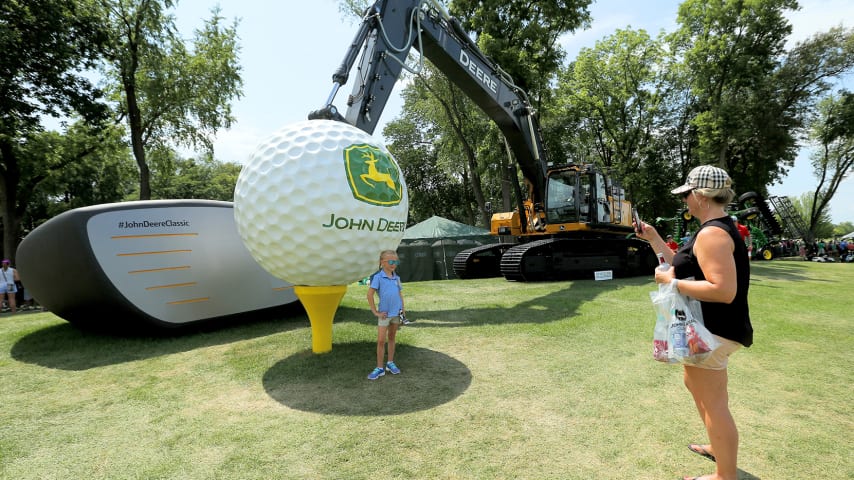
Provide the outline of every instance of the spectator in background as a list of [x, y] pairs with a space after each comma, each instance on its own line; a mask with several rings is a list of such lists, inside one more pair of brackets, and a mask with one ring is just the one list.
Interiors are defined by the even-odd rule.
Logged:
[[9, 265], [12, 263], [7, 259], [3, 259], [0, 268], [0, 277], [2, 277], [3, 284], [1, 292], [6, 298], [11, 313], [16, 313], [16, 295], [17, 291], [16, 282], [20, 282], [17, 271]]
[[678, 250], [678, 245], [674, 240], [672, 235], [667, 235], [666, 238], [666, 245], [674, 252]]
[[750, 231], [748, 227], [738, 222], [737, 217], [733, 216], [731, 218], [735, 224], [738, 231], [739, 235], [747, 248], [748, 258], [752, 258], [752, 245]]
[[29, 290], [24, 284], [18, 283], [19, 293], [22, 293], [19, 303], [21, 310], [35, 310], [39, 308], [36, 304], [35, 300]]

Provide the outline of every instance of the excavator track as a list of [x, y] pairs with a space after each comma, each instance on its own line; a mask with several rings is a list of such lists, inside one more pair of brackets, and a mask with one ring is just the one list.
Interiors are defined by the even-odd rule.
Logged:
[[625, 276], [638, 275], [653, 271], [657, 262], [656, 257], [649, 244], [634, 238], [551, 238], [518, 245], [511, 248], [501, 257], [500, 270], [507, 280], [528, 281], [562, 280], [592, 276], [593, 272], [609, 270], [616, 276]]
[[463, 279], [486, 278], [501, 276], [500, 263], [503, 254], [516, 244], [506, 244], [498, 243], [479, 246], [464, 250], [458, 253], [454, 259], [453, 269], [457, 277]]

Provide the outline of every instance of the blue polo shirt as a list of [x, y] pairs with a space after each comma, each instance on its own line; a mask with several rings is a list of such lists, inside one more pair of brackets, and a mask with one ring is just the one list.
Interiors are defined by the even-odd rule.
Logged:
[[371, 277], [370, 287], [378, 291], [379, 303], [376, 309], [380, 312], [386, 312], [389, 317], [396, 317], [403, 308], [403, 303], [401, 297], [402, 286], [399, 275], [395, 272], [392, 273], [392, 277], [387, 277], [384, 271], [380, 270]]

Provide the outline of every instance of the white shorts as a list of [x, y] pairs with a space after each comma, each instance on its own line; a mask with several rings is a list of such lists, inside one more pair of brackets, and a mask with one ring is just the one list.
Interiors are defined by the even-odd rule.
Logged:
[[743, 346], [739, 343], [713, 334], [714, 338], [720, 342], [720, 344], [703, 362], [696, 364], [691, 364], [692, 367], [714, 370], [723, 370], [727, 368], [729, 356]]
[[390, 323], [395, 324], [400, 324], [401, 322], [400, 317], [398, 316], [389, 316], [391, 317], [387, 317], [384, 319], [379, 319], [378, 317], [378, 326], [381, 327], [388, 327]]

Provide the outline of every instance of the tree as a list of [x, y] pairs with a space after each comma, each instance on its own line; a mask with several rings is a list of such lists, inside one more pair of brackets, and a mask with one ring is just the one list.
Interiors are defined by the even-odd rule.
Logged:
[[465, 28], [475, 33], [479, 48], [507, 73], [519, 87], [530, 95], [537, 109], [550, 100], [551, 84], [564, 61], [565, 53], [559, 41], [563, 35], [589, 25], [590, 20], [589, 7], [591, 0], [548, 0], [535, 2], [516, 0], [454, 0], [449, 8], [453, 15], [460, 17]]
[[782, 111], [776, 107], [769, 81], [784, 51], [785, 41], [791, 30], [783, 11], [797, 9], [796, 0], [760, 0], [749, 2], [738, 0], [688, 0], [679, 6], [677, 21], [680, 26], [669, 38], [675, 54], [681, 56], [690, 74], [690, 84], [696, 100], [692, 123], [697, 135], [696, 164], [715, 164], [727, 170], [741, 189], [764, 191], [769, 172], [775, 170], [779, 161], [791, 167], [795, 154], [795, 143], [786, 118], [776, 118]]
[[341, 0], [339, 7], [339, 11], [347, 20], [354, 21], [361, 18], [362, 15], [369, 6], [375, 2], [372, 0]]
[[76, 115], [93, 122], [103, 118], [107, 107], [101, 102], [102, 94], [83, 73], [96, 66], [107, 38], [100, 26], [89, 1], [67, 2], [63, 0], [7, 0], [0, 3], [0, 51], [4, 55], [0, 66], [0, 214], [3, 224], [3, 251], [5, 256], [14, 258], [20, 231], [19, 225], [21, 217], [26, 210], [26, 196], [32, 186], [21, 182], [32, 136], [38, 134], [42, 116], [67, 116]]
[[814, 232], [818, 225], [824, 222], [828, 216], [827, 207], [842, 182], [854, 172], [854, 94], [843, 90], [838, 97], [830, 96], [821, 101], [818, 106], [818, 114], [811, 124], [810, 136], [818, 147], [812, 157], [812, 164], [818, 183], [809, 203], [810, 209], [807, 217], [810, 230]]
[[460, 221], [465, 221], [465, 211], [461, 206], [463, 202], [465, 185], [447, 172], [447, 167], [441, 164], [431, 131], [431, 127], [424, 124], [421, 116], [408, 110], [403, 117], [389, 122], [384, 130], [384, 134], [390, 142], [388, 148], [393, 152], [406, 180], [409, 197], [409, 223], [414, 224], [436, 215]]
[[226, 201], [233, 201], [234, 190], [241, 167], [238, 163], [226, 162], [221, 162], [207, 156], [197, 159], [190, 158], [186, 159], [179, 158], [170, 150], [158, 153], [166, 157], [157, 162], [158, 167], [157, 174], [152, 183], [153, 197], [160, 199], [202, 199]]
[[812, 193], [808, 192], [798, 197], [789, 197], [793, 207], [808, 227], [809, 233], [804, 240], [810, 241], [817, 239], [828, 238], [832, 235], [833, 227], [829, 213], [826, 211], [819, 211], [818, 215], [813, 220], [812, 212], [817, 211], [814, 205], [815, 197]]
[[111, 47], [108, 57], [107, 76], [113, 80], [112, 93], [119, 102], [119, 112], [127, 121], [133, 154], [139, 169], [139, 199], [151, 199], [150, 171], [146, 150], [158, 150], [171, 144], [202, 148], [208, 154], [213, 154], [213, 136], [220, 129], [230, 127], [234, 120], [229, 101], [242, 95], [236, 28], [237, 22], [225, 27], [217, 7], [212, 12], [212, 17], [195, 34], [189, 51], [175, 29], [173, 16], [166, 11], [174, 5], [174, 0], [99, 0], [104, 21], [109, 27]]
[[24, 161], [20, 184], [21, 190], [26, 193], [20, 197], [19, 205], [22, 209], [22, 232], [26, 234], [43, 222], [65, 211], [94, 204], [115, 202], [125, 200], [134, 187], [135, 166], [129, 150], [123, 139], [123, 132], [119, 126], [89, 125], [83, 122], [75, 122], [63, 133], [50, 131], [37, 133], [29, 137], [22, 154]]
[[799, 44], [788, 53], [784, 49], [791, 27], [784, 15], [785, 11], [799, 8], [795, 0], [688, 0], [680, 5], [677, 21], [681, 27], [668, 37], [673, 53], [684, 62], [685, 76], [694, 98], [685, 104], [694, 110], [690, 114], [693, 139], [687, 138], [693, 158], [683, 168], [705, 163], [716, 164], [729, 172], [739, 190], [766, 193], [768, 185], [778, 181], [794, 163], [798, 148], [798, 136], [803, 133], [810, 109], [820, 94], [828, 89], [828, 80], [854, 66], [854, 47], [849, 30], [833, 29]]
[[[488, 226], [489, 220], [485, 207], [486, 199], [482, 187], [481, 173], [483, 168], [478, 159], [478, 153], [483, 146], [486, 131], [489, 127], [489, 120], [458, 88], [427, 61], [425, 67], [404, 90], [403, 121], [411, 122], [419, 127], [424, 138], [431, 138], [432, 149], [425, 154], [428, 158], [434, 155], [442, 171], [461, 182], [462, 191], [442, 189], [446, 192], [461, 193], [462, 218], [446, 213], [434, 213], [475, 225], [481, 221]], [[394, 130], [384, 131], [384, 135], [401, 134], [412, 136], [410, 130], [400, 126]], [[397, 155], [402, 142], [393, 139], [390, 149]], [[408, 177], [407, 184], [414, 185]], [[437, 205], [447, 203], [437, 201]], [[482, 215], [479, 219], [476, 211]]]
[[580, 137], [588, 140], [577, 143], [590, 146], [585, 160], [596, 163], [622, 182], [635, 200], [641, 198], [640, 191], [651, 181], [642, 168], [649, 161], [654, 161], [656, 156], [647, 155], [654, 146], [656, 122], [662, 95], [661, 79], [663, 51], [657, 41], [652, 40], [645, 31], [617, 30], [614, 34], [597, 42], [595, 47], [582, 49], [577, 58], [558, 79], [558, 116], [572, 116], [568, 123], [574, 124], [578, 130], [564, 141], [573, 143]]
[[834, 225], [833, 234], [836, 237], [842, 236], [854, 232], [854, 222], [849, 221], [845, 221], [835, 226]]
[[466, 223], [474, 225], [479, 223], [473, 210], [469, 207], [472, 203], [476, 204], [483, 225], [489, 225], [489, 215], [487, 211], [481, 176], [482, 168], [478, 161], [478, 152], [481, 148], [486, 132], [489, 128], [489, 121], [470, 99], [445, 76], [437, 72], [432, 67], [428, 67], [416, 77], [416, 83], [429, 93], [433, 106], [432, 117], [435, 123], [437, 131], [440, 135], [438, 154], [449, 161], [464, 163], [463, 168], [459, 169], [467, 186], [464, 192], [473, 194], [474, 202], [466, 201]]

